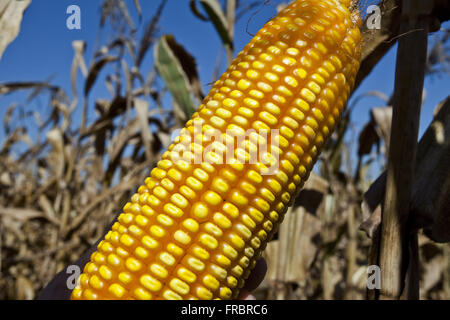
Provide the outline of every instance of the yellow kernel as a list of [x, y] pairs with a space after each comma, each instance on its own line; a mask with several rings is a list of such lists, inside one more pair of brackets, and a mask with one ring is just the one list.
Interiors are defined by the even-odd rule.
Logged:
[[223, 193], [225, 193], [229, 190], [229, 186], [226, 182], [226, 181], [221, 178], [215, 178], [212, 183], [212, 188], [216, 191]]
[[238, 113], [243, 116], [248, 118], [253, 117], [253, 111], [249, 109], [244, 107], [240, 107], [238, 110]]
[[305, 101], [301, 99], [297, 99], [293, 102], [300, 108], [300, 110], [304, 112], [308, 112], [310, 108], [309, 104]]
[[243, 214], [241, 217], [241, 221], [247, 226], [252, 229], [253, 229], [257, 226], [256, 225], [255, 221], [246, 214]]
[[213, 298], [213, 294], [207, 289], [203, 287], [198, 287], [196, 290], [196, 294], [200, 299], [209, 300]]
[[230, 170], [226, 169], [222, 169], [221, 174], [223, 177], [231, 182], [234, 182], [237, 178], [237, 176]]
[[131, 225], [128, 229], [129, 232], [133, 235], [139, 238], [140, 237], [142, 236], [143, 232], [142, 230], [135, 225]]
[[239, 80], [239, 81], [237, 85], [240, 90], [246, 90], [251, 84], [252, 83], [247, 80], [243, 79]]
[[104, 265], [101, 265], [99, 269], [99, 273], [102, 278], [106, 280], [110, 280], [112, 278], [113, 274], [111, 270], [111, 269]]
[[240, 278], [243, 273], [243, 268], [241, 266], [237, 265], [231, 269], [231, 273], [237, 277]]
[[251, 184], [245, 181], [242, 181], [240, 184], [240, 188], [247, 193], [250, 194], [250, 195], [255, 193], [256, 192], [256, 188]]
[[184, 213], [183, 211], [178, 208], [178, 207], [171, 203], [169, 203], [164, 205], [164, 211], [171, 216], [177, 218], [181, 217]]
[[98, 276], [94, 275], [90, 277], [89, 281], [89, 285], [95, 289], [99, 290], [103, 288], [104, 284], [100, 279]]
[[248, 212], [251, 218], [253, 219], [258, 223], [262, 222], [264, 218], [264, 215], [258, 210], [254, 208], [250, 208]]
[[303, 80], [304, 79], [306, 78], [307, 74], [306, 70], [302, 69], [303, 68], [299, 68], [294, 70], [294, 74], [299, 77], [299, 78]]
[[173, 290], [182, 295], [184, 295], [188, 294], [190, 289], [189, 285], [179, 279], [175, 278], [169, 282], [169, 285]]
[[300, 93], [300, 94], [304, 99], [310, 103], [314, 103], [316, 99], [316, 97], [314, 93], [310, 90], [306, 88], [303, 88]]
[[183, 300], [183, 299], [180, 295], [176, 293], [171, 290], [165, 290], [162, 296], [163, 296], [164, 299], [169, 300]]
[[216, 249], [218, 245], [218, 241], [213, 237], [210, 235], [206, 234], [202, 234], [199, 239], [200, 243], [201, 243], [205, 246], [211, 250], [212, 250]]
[[241, 237], [234, 233], [230, 233], [229, 236], [229, 238], [234, 247], [239, 250], [244, 248], [245, 244], [244, 240]]
[[260, 230], [257, 235], [258, 235], [258, 237], [264, 241], [267, 237], [267, 232], [263, 230]]
[[210, 222], [207, 222], [204, 226], [204, 228], [207, 232], [211, 234], [217, 238], [222, 236], [223, 233], [221, 229], [216, 225]]
[[116, 283], [110, 285], [108, 289], [109, 292], [117, 298], [122, 298], [125, 293], [125, 289], [120, 285]]
[[204, 201], [205, 201], [210, 204], [210, 205], [215, 206], [221, 203], [222, 202], [222, 198], [215, 192], [213, 191], [209, 191], [205, 193], [203, 197]]
[[201, 191], [203, 188], [203, 184], [198, 180], [193, 177], [188, 177], [186, 180], [186, 184], [193, 189], [197, 191]]
[[198, 223], [194, 220], [189, 218], [185, 220], [184, 220], [182, 224], [187, 230], [193, 233], [197, 232], [199, 227]]
[[184, 250], [180, 247], [176, 245], [173, 243], [169, 243], [167, 246], [167, 250], [174, 255], [179, 257], [180, 256], [184, 254]]
[[191, 211], [194, 217], [198, 218], [199, 219], [203, 219], [207, 217], [209, 213], [209, 210], [207, 206], [201, 202], [196, 202], [192, 207]]
[[162, 286], [161, 282], [155, 278], [149, 275], [144, 275], [140, 277], [140, 284], [149, 290], [155, 292], [159, 292], [157, 291], [161, 290]]
[[286, 72], [286, 68], [282, 66], [278, 65], [280, 64], [276, 64], [272, 66], [272, 70], [276, 72], [281, 73]]
[[139, 300], [149, 300], [153, 297], [152, 296], [149, 292], [144, 289], [139, 287], [140, 288], [136, 288], [133, 292], [135, 297]]
[[263, 63], [259, 61], [255, 61], [252, 63], [252, 67], [256, 69], [263, 69], [265, 67], [264, 63]]
[[223, 105], [230, 108], [235, 108], [233, 107], [237, 106], [237, 102], [234, 99], [228, 98], [226, 98], [225, 100], [224, 98]]
[[305, 125], [302, 127], [304, 132], [310, 139], [314, 139], [316, 135], [316, 134], [313, 128], [310, 127], [312, 126], [306, 125]]
[[129, 271], [135, 272], [141, 269], [142, 265], [139, 261], [133, 258], [128, 258], [125, 263], [125, 265]]
[[267, 212], [270, 208], [270, 206], [265, 200], [258, 198], [254, 198], [253, 201], [256, 207], [263, 211], [263, 212]]
[[273, 73], [269, 72], [268, 72], [266, 73], [265, 73], [264, 77], [268, 80], [272, 82], [274, 82], [274, 83], [279, 81], [279, 77]]
[[240, 206], [244, 206], [248, 203], [248, 199], [238, 191], [234, 191], [231, 196], [231, 201], [237, 205]]
[[220, 106], [219, 102], [214, 100], [209, 100], [211, 101], [207, 102], [206, 106], [210, 108], [216, 108]]
[[150, 233], [154, 236], [158, 238], [164, 237], [164, 236], [166, 233], [164, 229], [157, 225], [152, 225], [150, 228]]
[[166, 175], [166, 171], [161, 169], [157, 167], [155, 168], [151, 171], [151, 176], [155, 178], [155, 179], [159, 179], [159, 180], [165, 177]]
[[222, 287], [220, 288], [220, 292], [219, 294], [222, 299], [230, 299], [232, 295], [232, 292], [230, 288], [226, 287]]
[[294, 88], [298, 86], [298, 82], [297, 81], [294, 77], [288, 76], [286, 76], [285, 79], [284, 79], [286, 83], [290, 86]]
[[118, 221], [123, 224], [127, 224], [125, 225], [132, 223], [134, 216], [133, 215], [128, 213], [129, 214], [120, 214], [118, 218]]
[[183, 267], [180, 267], [177, 272], [177, 275], [183, 280], [189, 283], [193, 283], [196, 279], [196, 275], [194, 273]]
[[259, 113], [259, 118], [268, 124], [273, 126], [277, 124], [278, 121], [276, 117], [274, 117], [271, 113], [264, 111]]
[[321, 92], [321, 88], [320, 87], [316, 82], [312, 81], [311, 81], [307, 84], [307, 88], [311, 90], [314, 94], [319, 94]]
[[293, 96], [293, 94], [289, 89], [284, 86], [278, 86], [277, 89], [277, 91], [281, 93], [283, 95], [289, 97]]
[[259, 72], [258, 72], [255, 70], [248, 70], [246, 73], [247, 77], [254, 80], [260, 77]]
[[236, 226], [235, 224], [235, 229], [237, 230], [240, 235], [246, 239], [250, 239], [250, 238], [252, 234], [250, 230], [248, 228], [241, 224], [237, 224]]
[[285, 57], [282, 61], [285, 65], [290, 66], [292, 66], [296, 64], [296, 60], [291, 57]]
[[119, 281], [120, 281], [124, 284], [129, 284], [132, 280], [133, 277], [132, 276], [129, 272], [120, 272], [118, 276]]
[[259, 102], [253, 99], [249, 98], [245, 98], [244, 100], [244, 104], [249, 107], [252, 108], [258, 108], [259, 106]]
[[107, 258], [108, 263], [113, 266], [117, 267], [121, 264], [121, 260], [117, 255], [113, 254], [109, 254]]
[[176, 205], [178, 207], [182, 209], [186, 208], [188, 204], [188, 203], [187, 199], [180, 194], [178, 193], [176, 193], [172, 195], [171, 198], [172, 203]]
[[140, 213], [141, 209], [141, 208], [138, 204], [134, 204], [132, 205], [131, 205], [130, 209], [133, 214], [136, 215]]
[[242, 97], [243, 95], [243, 93], [241, 91], [237, 90], [233, 90], [230, 94], [231, 97], [235, 99], [238, 99]]
[[192, 252], [194, 255], [201, 259], [205, 260], [209, 259], [210, 255], [208, 251], [207, 251], [201, 247], [196, 245], [196, 246], [193, 247]]
[[152, 249], [156, 248], [159, 244], [156, 240], [149, 236], [144, 236], [141, 241], [144, 246], [150, 249]]
[[155, 213], [155, 211], [151, 208], [148, 206], [146, 205], [142, 207], [142, 214], [147, 215], [145, 216], [150, 217], [154, 215]]
[[242, 68], [247, 69], [249, 68], [249, 63], [247, 62], [240, 62], [239, 61], [238, 66]]
[[219, 288], [220, 284], [220, 282], [214, 277], [210, 275], [206, 275], [203, 279], [203, 281], [202, 281], [205, 286], [213, 290], [215, 290]]
[[215, 213], [213, 217], [213, 221], [216, 223], [221, 227], [225, 229], [232, 227], [230, 226], [232, 225], [230, 220], [222, 214], [220, 213]]
[[145, 217], [141, 215], [137, 215], [139, 216], [136, 216], [135, 220], [138, 225], [142, 227], [145, 227], [147, 225], [149, 220]]
[[189, 266], [193, 269], [199, 272], [204, 270], [205, 266], [203, 262], [196, 258], [192, 257], [188, 257], [186, 261]]
[[190, 188], [184, 185], [180, 187], [180, 193], [185, 197], [192, 200], [195, 199], [196, 195], [196, 193]]
[[231, 263], [230, 259], [229, 259], [223, 255], [222, 254], [218, 254], [217, 256], [216, 254], [216, 262], [221, 265], [225, 267], [227, 267], [231, 265]]
[[177, 170], [173, 168], [171, 168], [167, 173], [169, 177], [170, 178], [175, 181], [181, 181], [182, 177], [183, 177], [181, 173]]
[[159, 198], [162, 200], [166, 199], [168, 195], [167, 191], [161, 187], [159, 186], [158, 186], [153, 189], [153, 193]]
[[263, 92], [262, 92], [258, 90], [254, 90], [254, 89], [249, 91], [249, 95], [253, 97], [254, 98], [259, 99], [263, 99], [264, 97], [264, 96]]
[[269, 46], [267, 50], [272, 53], [277, 55], [277, 54], [281, 53], [281, 51], [278, 47], [274, 46]]
[[263, 82], [258, 82], [257, 87], [264, 92], [267, 92], [265, 93], [272, 91], [272, 87], [268, 84]]
[[208, 173], [207, 173], [203, 170], [199, 168], [198, 168], [193, 171], [194, 176], [201, 181], [204, 182], [208, 181], [209, 177]]
[[239, 209], [231, 203], [227, 202], [223, 205], [223, 208], [224, 212], [228, 214], [230, 217], [235, 218], [239, 215]]
[[150, 271], [157, 276], [161, 278], [166, 278], [168, 275], [168, 271], [162, 265], [155, 263], [153, 263], [150, 267]]
[[169, 266], [172, 266], [176, 261], [174, 257], [170, 254], [166, 252], [162, 252], [159, 256], [159, 259], [164, 263]]
[[225, 120], [216, 116], [212, 116], [210, 119], [210, 122], [216, 127], [220, 129], [224, 127], [226, 124]]
[[143, 259], [147, 258], [149, 254], [147, 250], [142, 247], [140, 247], [140, 246], [136, 248], [135, 251], [136, 256], [142, 259]]
[[227, 283], [229, 287], [234, 288], [237, 286], [238, 282], [238, 281], [235, 277], [231, 276], [228, 276], [227, 279]]
[[183, 231], [181, 230], [177, 230], [174, 234], [174, 239], [180, 243], [186, 245], [190, 243], [191, 239], [189, 235]]

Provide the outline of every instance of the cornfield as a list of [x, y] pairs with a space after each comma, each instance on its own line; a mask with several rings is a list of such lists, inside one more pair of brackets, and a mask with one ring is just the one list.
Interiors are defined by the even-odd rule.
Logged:
[[[200, 79], [199, 70], [203, 64], [182, 44], [183, 40], [165, 32], [160, 24], [169, 0], [152, 1], [152, 16], [143, 11], [139, 0], [99, 0], [100, 18], [98, 43], [93, 44], [78, 40], [72, 41], [73, 57], [65, 72], [71, 84], [69, 90], [52, 80], [0, 81], [0, 97], [2, 122], [0, 148], [0, 299], [36, 299], [55, 276], [77, 260], [103, 237], [139, 184], [144, 181], [185, 123], [196, 110], [218, 76], [222, 62], [230, 63], [240, 48], [235, 47], [235, 34], [249, 31], [235, 28], [238, 21], [248, 19], [247, 27], [262, 9], [275, 13], [288, 5], [280, 1], [226, 0], [185, 0], [179, 9], [204, 21], [204, 25], [215, 30], [222, 43], [216, 69], [210, 80]], [[375, 89], [352, 97], [308, 180], [263, 255], [268, 267], [265, 279], [252, 294], [258, 299], [378, 299], [383, 297], [409, 299], [450, 299], [450, 96], [437, 105], [431, 122], [418, 142], [418, 113], [422, 104], [423, 78], [448, 77], [450, 67], [449, 42], [450, 31], [442, 26], [450, 17], [450, 7], [446, 1], [411, 1], [413, 9], [407, 7], [402, 0], [352, 1], [363, 14], [362, 34], [364, 39], [361, 67], [356, 79], [355, 90], [391, 48], [398, 44], [396, 82], [390, 97]], [[0, 55], [14, 39], [34, 2], [27, 1], [0, 0], [0, 37]], [[383, 106], [374, 106], [368, 111], [370, 120], [357, 132], [352, 116], [363, 98], [373, 95], [383, 102]], [[379, 289], [368, 288], [368, 267], [375, 265], [383, 270], [394, 269], [386, 278], [402, 285]], [[370, 17], [366, 10], [372, 4], [381, 8], [381, 29], [369, 29], [366, 22]], [[390, 213], [404, 210], [399, 229], [389, 229]], [[402, 56], [414, 42], [418, 47], [417, 59]], [[94, 97], [97, 86], [106, 88], [110, 98]], [[7, 105], [3, 99], [18, 93], [24, 98]], [[404, 143], [413, 149], [411, 161], [404, 163], [408, 153], [402, 152]], [[398, 230], [401, 239], [389, 238], [389, 230]], [[389, 255], [399, 256], [400, 266], [387, 259]], [[427, 22], [415, 18], [418, 12], [426, 12]], [[149, 56], [153, 58], [150, 70], [142, 66]], [[92, 56], [88, 59], [86, 47], [95, 45]], [[199, 36], [197, 41], [208, 41]]]

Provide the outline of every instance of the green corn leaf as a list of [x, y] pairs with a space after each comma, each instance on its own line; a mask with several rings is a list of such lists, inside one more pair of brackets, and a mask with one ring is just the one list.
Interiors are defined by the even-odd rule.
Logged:
[[214, 25], [223, 43], [233, 48], [233, 44], [229, 34], [229, 29], [227, 20], [223, 11], [218, 1], [219, 0], [199, 0], [205, 10], [209, 18]]
[[164, 81], [166, 86], [170, 92], [176, 104], [182, 109], [188, 120], [197, 109], [192, 96], [192, 87], [188, 77], [179, 58], [172, 48], [176, 47], [180, 47], [182, 46], [176, 43], [172, 35], [165, 35], [160, 38], [154, 48], [154, 54], [155, 66], [159, 74]]

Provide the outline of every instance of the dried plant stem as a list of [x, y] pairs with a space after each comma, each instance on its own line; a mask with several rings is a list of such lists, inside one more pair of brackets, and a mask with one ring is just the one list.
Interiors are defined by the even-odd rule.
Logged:
[[234, 54], [234, 45], [233, 47], [234, 33], [235, 14], [236, 8], [236, 0], [227, 0], [226, 16], [228, 25], [228, 31], [229, 35], [232, 45], [228, 45], [226, 46], [227, 58], [228, 64], [231, 64]]
[[[406, 34], [399, 39], [397, 57], [393, 111], [392, 127], [387, 168], [387, 179], [386, 192], [382, 217], [380, 256], [381, 280], [380, 299], [399, 299], [405, 286], [405, 274], [408, 264], [409, 231], [407, 226], [412, 190], [412, 184], [416, 154], [418, 133], [427, 51], [428, 21], [421, 14], [425, 12], [424, 4], [418, 0], [408, 1], [404, 0], [402, 8], [402, 18], [401, 33]], [[406, 33], [411, 29], [420, 29], [420, 32]]]
[[347, 226], [348, 238], [349, 238], [347, 246], [347, 261], [346, 288], [345, 299], [355, 299], [355, 289], [353, 283], [353, 276], [357, 269], [358, 268], [356, 259], [357, 251], [357, 225], [355, 219], [355, 212], [356, 208], [354, 206], [350, 206], [348, 214]]

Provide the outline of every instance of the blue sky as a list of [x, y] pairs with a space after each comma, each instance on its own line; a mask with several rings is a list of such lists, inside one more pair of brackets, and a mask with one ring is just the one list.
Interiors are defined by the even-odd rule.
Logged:
[[[73, 57], [72, 40], [83, 40], [87, 42], [87, 50], [85, 57], [87, 64], [91, 59], [99, 29], [100, 0], [57, 0], [33, 0], [25, 13], [20, 32], [15, 41], [6, 49], [0, 62], [0, 83], [15, 81], [41, 81], [52, 77], [51, 82], [64, 88], [71, 98], [70, 79], [70, 68]], [[189, 0], [169, 0], [160, 19], [160, 34], [173, 34], [178, 42], [182, 44], [197, 60], [200, 78], [206, 93], [221, 46], [219, 37], [211, 24], [200, 20], [193, 15], [189, 8]], [[276, 13], [276, 5], [281, 3], [281, 0], [271, 0], [269, 4], [264, 6], [261, 0], [261, 7], [254, 9], [240, 20], [235, 27], [235, 54], [252, 38], [246, 31], [247, 23], [249, 32], [253, 34]], [[389, 96], [393, 89], [395, 69], [395, 48], [387, 54], [353, 95], [355, 97], [367, 91], [378, 90]], [[435, 106], [450, 93], [450, 77], [446, 75], [439, 78], [427, 77], [425, 83], [426, 99], [421, 115], [420, 136], [431, 121]], [[383, 105], [382, 101], [377, 98], [368, 97], [359, 102], [352, 116], [352, 121], [358, 133], [369, 118], [369, 108]], [[66, 25], [66, 8], [73, 3], [81, 7], [81, 30], [67, 30]], [[26, 96], [22, 93], [0, 97], [0, 119], [2, 119], [6, 109], [13, 101], [23, 102]], [[98, 81], [90, 95], [89, 102], [91, 107], [97, 98], [111, 98], [102, 81]], [[144, 24], [153, 14], [160, 1], [154, 0], [141, 0]], [[50, 107], [46, 106], [47, 98], [34, 101], [31, 107], [38, 111], [49, 111]], [[152, 68], [152, 50], [149, 50], [142, 66], [144, 76]], [[132, 0], [125, 0], [133, 17], [137, 16]], [[78, 79], [78, 89], [81, 96], [83, 79], [80, 73]], [[0, 142], [4, 139], [3, 121], [0, 125]], [[226, 65], [222, 64], [221, 72], [225, 70]], [[244, 4], [251, 0], [242, 0]], [[78, 110], [83, 106], [80, 102]], [[444, 27], [450, 27], [448, 22]], [[250, 14], [254, 14], [250, 21]]]

